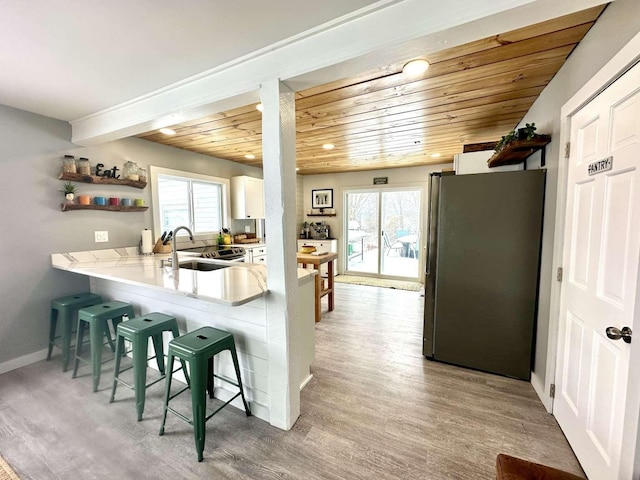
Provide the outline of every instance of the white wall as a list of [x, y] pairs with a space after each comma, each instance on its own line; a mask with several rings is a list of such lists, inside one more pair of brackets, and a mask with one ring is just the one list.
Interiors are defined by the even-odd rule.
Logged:
[[[388, 177], [388, 184], [381, 187], [397, 187], [416, 186], [424, 189], [425, 195], [423, 199], [423, 205], [427, 205], [429, 174], [435, 171], [441, 171], [443, 167], [450, 169], [451, 165], [438, 165], [434, 166], [426, 166], [344, 173], [313, 175], [303, 175], [303, 213], [311, 208], [311, 191], [315, 189], [333, 189], [333, 200], [336, 213], [335, 217], [305, 217], [305, 220], [318, 221], [324, 220], [329, 226], [331, 237], [338, 239], [338, 270], [340, 274], [344, 269], [344, 246], [342, 242], [344, 238], [344, 215], [343, 194], [345, 190], [356, 188], [373, 188], [373, 177]], [[423, 212], [421, 226], [423, 243], [426, 230], [426, 213]], [[424, 269], [420, 269], [422, 276]]]
[[[4, 231], [0, 241], [0, 342], [0, 372], [37, 360], [47, 346], [49, 322], [49, 307], [51, 298], [88, 289], [88, 283], [84, 277], [52, 269], [49, 255], [54, 252], [87, 250], [137, 245], [142, 228], [152, 228], [151, 211], [131, 213], [97, 211], [89, 210], [63, 212], [59, 209], [63, 199], [61, 191], [63, 183], [57, 177], [61, 169], [61, 156], [68, 153], [89, 158], [92, 164], [103, 163], [107, 168], [116, 165], [120, 168], [129, 158], [141, 165], [154, 165], [229, 178], [236, 175], [263, 176], [260, 169], [189, 152], [134, 138], [125, 139], [90, 148], [78, 147], [70, 143], [71, 130], [67, 123], [0, 105], [0, 165], [2, 169], [0, 195], [0, 215], [4, 222]], [[127, 187], [78, 184], [80, 193], [143, 198], [150, 203], [150, 186], [143, 190]], [[108, 230], [109, 243], [94, 244], [94, 230]]]
[[[556, 337], [555, 324], [550, 332], [550, 303], [552, 286], [555, 281], [555, 270], [557, 266], [553, 264], [553, 247], [559, 155], [564, 154], [564, 147], [559, 144], [560, 134], [560, 108], [640, 30], [640, 3], [636, 0], [615, 0], [604, 12], [537, 100], [523, 119], [521, 125], [535, 121], [538, 133], [551, 134], [552, 141], [547, 148], [546, 161], [547, 175], [542, 252], [542, 263], [535, 359], [532, 384], [549, 410], [552, 401], [548, 396], [550, 384], [553, 380], [547, 372], [548, 365], [553, 370], [554, 352], [549, 351], [549, 335]], [[528, 168], [535, 168], [541, 157], [537, 153], [528, 160]]]

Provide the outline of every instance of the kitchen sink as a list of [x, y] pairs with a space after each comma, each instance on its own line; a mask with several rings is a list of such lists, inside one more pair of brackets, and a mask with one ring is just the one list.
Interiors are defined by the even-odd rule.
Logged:
[[190, 261], [183, 262], [179, 264], [179, 269], [186, 269], [202, 271], [211, 271], [220, 269], [227, 268], [232, 265], [228, 265], [220, 264], [216, 263], [202, 262], [195, 260], [188, 260]]

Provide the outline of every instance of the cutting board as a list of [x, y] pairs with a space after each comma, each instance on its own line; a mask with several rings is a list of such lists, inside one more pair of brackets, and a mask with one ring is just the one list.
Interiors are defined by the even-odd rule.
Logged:
[[256, 243], [260, 243], [261, 241], [261, 239], [255, 238], [249, 238], [245, 239], [242, 239], [234, 241], [237, 243], [243, 244]]
[[254, 238], [247, 238], [243, 235], [239, 235], [234, 237], [234, 243], [239, 244], [260, 243], [262, 239], [253, 237]]

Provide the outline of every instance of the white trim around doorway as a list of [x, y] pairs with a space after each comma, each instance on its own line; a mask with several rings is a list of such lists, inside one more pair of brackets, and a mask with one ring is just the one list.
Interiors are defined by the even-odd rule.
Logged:
[[[640, 33], [638, 33], [570, 99], [561, 108], [560, 150], [563, 151], [562, 146], [566, 145], [570, 138], [571, 117], [640, 61]], [[553, 411], [553, 401], [548, 395], [551, 384], [555, 382], [558, 350], [559, 325], [561, 282], [553, 282], [551, 290], [548, 345], [548, 356], [544, 396], [543, 401], [548, 400], [550, 404], [544, 403], [548, 410]], [[564, 213], [566, 208], [568, 159], [561, 155], [558, 164], [558, 173], [557, 196], [553, 253], [553, 267], [557, 268], [562, 266], [564, 237]], [[635, 455], [633, 479], [637, 477], [640, 472], [640, 451], [630, 452], [623, 451], [623, 455]], [[635, 431], [636, 446], [640, 437], [640, 423], [636, 411], [634, 423], [628, 427]], [[640, 400], [633, 395], [631, 399], [627, 399], [627, 408], [632, 404], [637, 404]]]

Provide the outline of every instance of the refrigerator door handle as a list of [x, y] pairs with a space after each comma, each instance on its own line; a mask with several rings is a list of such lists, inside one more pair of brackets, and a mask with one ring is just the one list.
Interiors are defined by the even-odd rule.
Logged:
[[432, 251], [432, 243], [433, 241], [432, 236], [434, 233], [433, 229], [434, 213], [434, 185], [439, 179], [439, 175], [432, 173], [430, 176], [430, 186], [429, 197], [427, 230], [426, 253], [426, 275], [431, 275]]
[[429, 207], [427, 229], [426, 255], [426, 276], [431, 274], [430, 270], [431, 256], [431, 248], [432, 222], [431, 214], [432, 206], [432, 202], [429, 202]]

